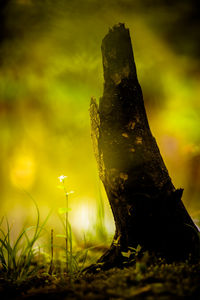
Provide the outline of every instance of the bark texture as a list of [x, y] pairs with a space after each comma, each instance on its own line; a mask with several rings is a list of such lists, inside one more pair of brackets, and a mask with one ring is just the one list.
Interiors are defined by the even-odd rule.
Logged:
[[176, 190], [172, 183], [156, 142], [150, 130], [144, 105], [142, 91], [138, 81], [129, 31], [123, 24], [118, 24], [112, 28], [102, 41], [102, 51], [104, 75], [104, 91], [98, 105], [94, 99], [91, 100], [90, 112], [92, 132], [95, 154], [98, 163], [100, 177], [104, 185], [113, 214], [116, 227], [116, 233], [110, 249], [98, 262], [112, 266], [118, 264], [123, 260], [121, 252], [128, 251], [129, 247], [135, 247], [139, 244], [142, 248], [171, 261], [176, 260], [185, 260], [190, 254], [197, 258], [199, 246], [198, 230], [187, 212], [181, 200], [183, 190]]

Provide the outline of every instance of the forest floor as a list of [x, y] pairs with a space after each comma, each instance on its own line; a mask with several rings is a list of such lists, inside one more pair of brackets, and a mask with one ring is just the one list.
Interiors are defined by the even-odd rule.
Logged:
[[150, 264], [143, 261], [138, 261], [134, 266], [126, 267], [122, 269], [114, 268], [107, 271], [101, 271], [96, 274], [83, 274], [77, 278], [68, 278], [64, 276], [60, 277], [55, 275], [49, 275], [46, 273], [38, 272], [37, 276], [28, 279], [20, 283], [16, 283], [4, 278], [0, 274], [0, 300], [16, 299], [14, 300], [37, 299], [49, 300], [58, 299], [86, 299], [90, 300], [113, 299], [164, 299], [200, 299], [200, 264], [193, 265], [188, 263], [168, 264], [161, 262]]

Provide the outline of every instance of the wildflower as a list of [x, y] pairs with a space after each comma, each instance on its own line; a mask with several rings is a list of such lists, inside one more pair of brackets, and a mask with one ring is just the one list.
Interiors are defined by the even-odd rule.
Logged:
[[62, 183], [64, 183], [64, 179], [68, 177], [66, 176], [62, 175], [58, 177], [59, 181]]
[[66, 195], [67, 196], [74, 193], [73, 189], [72, 191], [67, 192]]

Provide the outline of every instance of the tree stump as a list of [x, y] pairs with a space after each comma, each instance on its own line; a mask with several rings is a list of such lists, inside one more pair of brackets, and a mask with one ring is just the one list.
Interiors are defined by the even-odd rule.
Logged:
[[124, 259], [122, 253], [140, 245], [144, 251], [148, 251], [169, 261], [185, 260], [190, 256], [194, 258], [198, 258], [199, 248], [198, 230], [185, 208], [181, 200], [183, 189], [176, 190], [170, 178], [155, 139], [152, 135], [145, 110], [142, 91], [138, 81], [129, 31], [123, 24], [118, 24], [112, 28], [102, 41], [102, 48], [104, 79], [104, 91], [98, 105], [95, 99], [91, 99], [90, 111], [92, 134], [95, 154], [98, 164], [100, 177], [104, 185], [113, 214], [116, 228], [114, 239], [110, 248], [98, 261], [102, 268], [107, 268], [120, 265]]

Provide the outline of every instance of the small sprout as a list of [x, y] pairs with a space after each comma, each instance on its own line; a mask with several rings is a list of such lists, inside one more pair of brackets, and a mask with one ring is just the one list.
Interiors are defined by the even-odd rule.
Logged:
[[[142, 248], [141, 245], [138, 244], [137, 249], [136, 247], [136, 252], [140, 252]], [[130, 247], [129, 246], [129, 248], [130, 248]]]
[[136, 252], [137, 249], [132, 247], [128, 247], [129, 249], [135, 252]]
[[130, 148], [130, 152], [133, 152], [131, 153], [135, 152], [135, 149], [134, 148]]
[[61, 183], [64, 183], [65, 178], [67, 178], [67, 176], [62, 175], [58, 177], [58, 178]]
[[131, 258], [130, 257], [132, 253], [129, 249], [128, 252], [121, 252], [122, 255], [127, 258]]
[[122, 133], [122, 136], [126, 138], [128, 138], [129, 137], [127, 133]]

